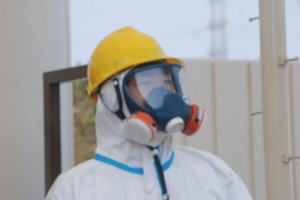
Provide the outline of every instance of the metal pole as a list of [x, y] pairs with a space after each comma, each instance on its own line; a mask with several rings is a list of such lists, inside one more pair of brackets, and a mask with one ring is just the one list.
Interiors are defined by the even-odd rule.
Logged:
[[264, 148], [267, 197], [268, 200], [290, 200], [294, 199], [293, 196], [291, 180], [291, 167], [289, 163], [283, 162], [282, 156], [291, 152], [290, 137], [290, 114], [289, 110], [288, 69], [285, 62], [286, 58], [285, 13], [285, 0], [260, 0], [260, 32], [261, 54], [262, 95], [264, 135]]

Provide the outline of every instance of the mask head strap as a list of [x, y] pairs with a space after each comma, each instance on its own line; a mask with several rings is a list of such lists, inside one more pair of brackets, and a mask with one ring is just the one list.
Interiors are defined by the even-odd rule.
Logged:
[[123, 111], [123, 107], [121, 94], [119, 84], [119, 82], [117, 78], [114, 78], [113, 81], [113, 85], [115, 89], [117, 96], [118, 103], [119, 105], [119, 109], [114, 113], [122, 120], [124, 120], [126, 118], [124, 113]]

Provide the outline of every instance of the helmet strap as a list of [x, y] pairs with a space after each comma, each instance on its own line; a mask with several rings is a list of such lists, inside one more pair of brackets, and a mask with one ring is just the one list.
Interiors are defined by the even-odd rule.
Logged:
[[122, 120], [124, 120], [126, 118], [124, 113], [123, 110], [123, 105], [122, 100], [121, 93], [119, 85], [119, 82], [117, 78], [114, 78], [113, 81], [113, 85], [115, 89], [115, 91], [117, 95], [118, 105], [119, 103], [119, 109], [115, 112], [114, 113]]

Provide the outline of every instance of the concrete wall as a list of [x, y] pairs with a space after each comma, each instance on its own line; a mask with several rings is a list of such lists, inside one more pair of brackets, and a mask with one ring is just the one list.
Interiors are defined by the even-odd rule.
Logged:
[[44, 198], [44, 135], [43, 114], [43, 72], [53, 70], [67, 66], [68, 60], [68, 41], [66, 37], [68, 33], [68, 27], [65, 22], [67, 9], [63, 0], [46, 1], [32, 0], [21, 1], [13, 0], [2, 0], [0, 3], [0, 199], [7, 200], [40, 200]]

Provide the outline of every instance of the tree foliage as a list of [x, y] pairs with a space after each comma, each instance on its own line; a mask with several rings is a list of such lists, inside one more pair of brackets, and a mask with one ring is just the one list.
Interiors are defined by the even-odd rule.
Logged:
[[95, 151], [96, 144], [95, 127], [95, 105], [89, 102], [88, 96], [86, 88], [87, 84], [87, 80], [78, 80], [73, 82], [73, 101], [74, 105], [73, 109], [74, 115], [75, 147], [75, 165], [89, 159], [93, 158]]

